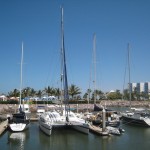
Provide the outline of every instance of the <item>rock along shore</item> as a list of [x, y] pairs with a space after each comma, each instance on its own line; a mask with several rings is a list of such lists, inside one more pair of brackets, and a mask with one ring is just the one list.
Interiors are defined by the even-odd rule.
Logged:
[[[130, 106], [130, 102], [126, 100], [103, 100], [98, 103], [96, 104], [99, 105], [104, 105], [102, 106], [106, 105], [106, 107], [120, 106], [121, 107], [128, 107]], [[11, 104], [0, 104], [0, 114], [14, 113], [15, 111], [16, 109], [17, 111], [18, 105], [12, 104]], [[150, 107], [150, 101], [131, 101], [131, 106], [134, 107]], [[85, 109], [90, 108], [88, 109], [93, 109], [93, 104], [78, 104], [78, 109]], [[36, 104], [31, 104], [30, 107], [31, 114], [33, 112], [36, 112], [37, 108], [37, 105]], [[77, 108], [77, 104], [70, 104], [70, 108]], [[40, 105], [42, 104], [37, 104]], [[52, 103], [51, 105], [53, 105]]]

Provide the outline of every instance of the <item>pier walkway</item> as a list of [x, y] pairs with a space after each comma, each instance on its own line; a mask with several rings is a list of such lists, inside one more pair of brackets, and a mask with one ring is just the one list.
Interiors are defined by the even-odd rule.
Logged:
[[7, 129], [8, 121], [9, 120], [6, 120], [0, 123], [0, 135]]

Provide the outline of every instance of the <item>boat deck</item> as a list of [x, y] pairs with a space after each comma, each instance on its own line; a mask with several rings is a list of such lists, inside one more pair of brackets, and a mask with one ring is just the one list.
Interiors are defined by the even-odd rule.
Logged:
[[90, 131], [99, 135], [104, 136], [108, 136], [110, 134], [106, 131], [103, 131], [102, 128], [92, 125], [91, 124], [89, 128], [90, 130]]

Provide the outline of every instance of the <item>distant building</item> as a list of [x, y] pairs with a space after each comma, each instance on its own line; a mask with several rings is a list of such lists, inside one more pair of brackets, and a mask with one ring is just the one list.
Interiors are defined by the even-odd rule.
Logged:
[[150, 94], [150, 82], [142, 82], [138, 83], [130, 83], [129, 88], [131, 91], [132, 92], [136, 91], [136, 92], [140, 93], [144, 92], [146, 94]]
[[4, 95], [0, 95], [0, 100], [2, 101], [6, 101], [7, 99], [8, 98]]
[[112, 90], [108, 93], [114, 93], [116, 91]]
[[145, 83], [137, 83], [137, 92], [140, 93], [145, 92], [145, 87], [144, 89], [145, 85], [144, 87]]
[[137, 87], [137, 83], [131, 83], [129, 86], [129, 88], [131, 92], [135, 91], [136, 87]]
[[149, 94], [150, 94], [150, 82], [145, 82], [145, 83], [144, 87], [145, 85], [144, 89], [145, 87], [145, 92]]

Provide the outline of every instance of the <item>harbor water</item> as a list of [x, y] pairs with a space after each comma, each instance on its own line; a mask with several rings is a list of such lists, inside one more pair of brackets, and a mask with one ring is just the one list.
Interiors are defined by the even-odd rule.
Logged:
[[139, 127], [126, 125], [121, 125], [124, 130], [125, 128], [125, 133], [119, 136], [112, 135], [108, 136], [101, 136], [90, 133], [87, 135], [79, 132], [72, 129], [62, 129], [54, 130], [53, 129], [51, 137], [46, 135], [40, 130], [37, 122], [31, 122], [29, 127], [26, 131], [19, 133], [13, 133], [9, 131], [4, 132], [0, 137], [0, 149], [7, 150], [34, 150], [32, 149], [39, 150], [59, 150], [57, 149], [66, 150], [84, 150], [82, 149], [89, 150], [141, 150], [149, 150], [150, 148], [150, 128]]

